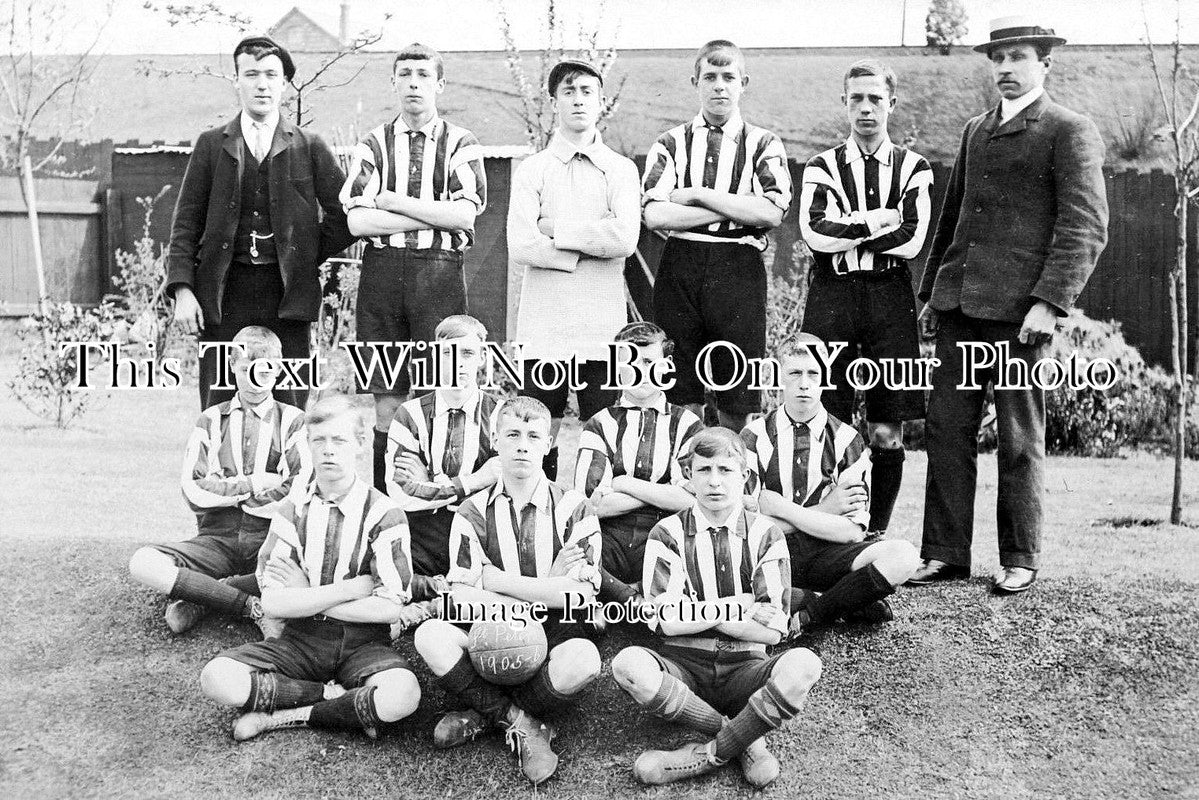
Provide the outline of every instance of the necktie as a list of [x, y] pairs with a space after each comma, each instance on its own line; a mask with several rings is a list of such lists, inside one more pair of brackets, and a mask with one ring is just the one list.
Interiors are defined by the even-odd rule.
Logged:
[[269, 152], [269, 142], [267, 139], [267, 126], [265, 122], [260, 122], [256, 121], [252, 123], [254, 131], [253, 153], [257, 161], [262, 162], [266, 157]]
[[722, 126], [709, 126], [707, 135], [706, 152], [702, 186], [709, 188], [715, 188], [716, 178], [723, 131]]
[[718, 597], [730, 597], [736, 595], [733, 571], [732, 558], [729, 540], [729, 529], [725, 526], [709, 528], [713, 541], [714, 559], [716, 570]]
[[256, 459], [261, 421], [258, 415], [253, 409], [243, 408], [243, 474], [250, 475], [256, 471]]
[[811, 455], [811, 431], [806, 423], [792, 423], [794, 430], [794, 445], [792, 479], [793, 493], [793, 502], [800, 505], [804, 505], [808, 495], [808, 466]]
[[422, 179], [421, 171], [423, 163], [423, 154], [425, 142], [425, 134], [418, 130], [409, 131], [409, 171], [407, 189], [407, 196], [412, 197], [419, 197]]
[[509, 497], [509, 505], [512, 523], [517, 544], [520, 574], [527, 577], [537, 577], [536, 550], [536, 506], [531, 502], [526, 504], [518, 516], [514, 503]]
[[447, 413], [448, 418], [447, 423], [446, 443], [442, 461], [442, 470], [444, 474], [452, 478], [458, 476], [462, 466], [462, 460], [465, 432], [465, 411], [460, 408], [450, 408]]
[[639, 443], [633, 473], [633, 477], [644, 480], [651, 480], [654, 437], [656, 426], [657, 410], [647, 408], [640, 411]]
[[865, 155], [864, 160], [864, 182], [866, 190], [865, 206], [868, 210], [880, 208], [881, 202], [879, 176], [880, 163], [874, 155]]

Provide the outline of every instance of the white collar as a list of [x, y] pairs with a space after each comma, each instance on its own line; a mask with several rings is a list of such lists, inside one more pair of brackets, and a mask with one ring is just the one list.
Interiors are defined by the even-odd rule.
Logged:
[[459, 408], [469, 417], [473, 416], [481, 398], [481, 391], [477, 386], [468, 391], [466, 398], [460, 406], [452, 406], [444, 396], [441, 390], [435, 390], [434, 411], [435, 416], [446, 415], [451, 409]]
[[401, 114], [396, 118], [395, 127], [396, 134], [406, 134], [410, 131], [414, 130], [418, 130], [425, 135], [426, 140], [432, 140], [435, 129], [440, 121], [439, 115], [434, 114], [426, 124], [418, 129], [411, 129]]
[[737, 519], [742, 510], [740, 503], [734, 504], [723, 520], [712, 520], [697, 500], [693, 505], [693, 513], [695, 517], [697, 531], [723, 527], [734, 533], [738, 530]]
[[647, 408], [655, 410], [661, 415], [666, 415], [668, 412], [668, 402], [664, 393], [659, 393], [658, 398], [652, 403], [647, 406], [638, 405], [631, 401], [622, 393], [618, 400], [617, 405], [624, 408], [642, 410]]
[[822, 441], [823, 435], [827, 426], [829, 415], [822, 403], [816, 414], [806, 422], [799, 422], [790, 417], [784, 406], [780, 405], [778, 409], [780, 425], [806, 425], [810, 432], [810, 440], [814, 442]]
[[1001, 110], [1000, 125], [1009, 121], [1022, 111], [1028, 107], [1044, 94], [1044, 87], [1040, 86], [1015, 99], [1001, 98], [1000, 105]]
[[[871, 155], [883, 165], [890, 166], [894, 146], [888, 136], [884, 135], [883, 140]], [[860, 148], [852, 134], [847, 141], [845, 155], [847, 164], [862, 158], [866, 155]]]
[[[720, 128], [723, 135], [737, 142], [741, 135], [744, 123], [739, 109], [732, 114]], [[715, 127], [708, 123], [701, 110], [696, 116], [693, 121], [693, 127], [698, 128], [702, 127], [707, 128]]]
[[[252, 142], [256, 139], [255, 126], [255, 122], [246, 111], [242, 111], [240, 118], [240, 125], [243, 136], [247, 142]], [[264, 121], [258, 124], [264, 125], [268, 134], [268, 141], [273, 141], [275, 131], [278, 126], [280, 119], [280, 114], [277, 109]]]
[[229, 406], [230, 411], [237, 409], [249, 409], [261, 419], [266, 419], [270, 412], [274, 406], [274, 399], [272, 395], [268, 394], [266, 398], [258, 404], [253, 406], [247, 406], [241, 402], [240, 394], [235, 394], [231, 400]]

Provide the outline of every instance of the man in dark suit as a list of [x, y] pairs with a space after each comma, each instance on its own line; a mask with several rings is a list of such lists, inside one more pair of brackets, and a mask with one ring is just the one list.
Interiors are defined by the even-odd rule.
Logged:
[[[969, 576], [977, 463], [977, 435], [988, 383], [996, 381], [996, 368], [976, 370], [977, 388], [958, 388], [967, 372], [959, 342], [1006, 343], [1009, 358], [1032, 364], [1045, 355], [1059, 318], [1067, 313], [1083, 288], [1106, 241], [1107, 209], [1103, 173], [1104, 145], [1093, 121], [1053, 103], [1042, 87], [1052, 63], [1051, 48], [1066, 41], [1025, 18], [1009, 17], [992, 21], [990, 40], [974, 49], [987, 55], [1002, 99], [998, 107], [967, 122], [918, 295], [927, 305], [921, 319], [925, 332], [936, 334], [936, 354], [942, 364], [934, 371], [926, 425], [928, 463], [922, 555], [925, 564], [908, 582], [916, 585]], [[996, 577], [995, 592], [1012, 593], [1028, 589], [1036, 579], [1041, 538], [1045, 440], [1044, 391], [1031, 387], [994, 391], [998, 430], [998, 535], [1002, 575]]]
[[[344, 176], [331, 150], [321, 139], [279, 116], [284, 87], [296, 72], [288, 51], [266, 36], [245, 38], [235, 47], [236, 85], [242, 112], [227, 124], [201, 133], [192, 151], [176, 205], [167, 262], [167, 293], [175, 298], [175, 322], [188, 334], [198, 333], [200, 342], [229, 342], [242, 327], [261, 324], [280, 336], [284, 357], [303, 359], [309, 356], [309, 329], [322, 301], [317, 268], [325, 259], [347, 247], [352, 240], [338, 196]], [[200, 362], [200, 396], [203, 409], [231, 398], [235, 388], [213, 389], [218, 377], [216, 352], [211, 350]], [[307, 391], [298, 391], [285, 399], [303, 408]]]

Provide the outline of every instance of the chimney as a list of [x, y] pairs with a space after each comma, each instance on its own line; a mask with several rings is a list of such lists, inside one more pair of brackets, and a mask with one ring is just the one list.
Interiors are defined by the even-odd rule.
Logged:
[[350, 44], [349, 29], [349, 0], [342, 0], [340, 7], [339, 30], [339, 39], [342, 45], [346, 46]]

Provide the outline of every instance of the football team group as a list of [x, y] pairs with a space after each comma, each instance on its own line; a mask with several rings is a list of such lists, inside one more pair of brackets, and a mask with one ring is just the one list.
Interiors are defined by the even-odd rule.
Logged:
[[[600, 677], [603, 626], [562, 618], [567, 603], [653, 608], [644, 645], [622, 648], [610, 662], [614, 682], [645, 711], [694, 729], [703, 741], [640, 754], [631, 768], [650, 785], [700, 776], [735, 761], [751, 786], [766, 787], [781, 771], [764, 738], [800, 713], [822, 664], [796, 637], [825, 625], [887, 623], [895, 587], [969, 578], [979, 424], [986, 392], [959, 389], [962, 341], [1009, 342], [1013, 358], [1035, 363], [1080, 292], [1106, 239], [1103, 146], [1091, 121], [1052, 102], [1042, 87], [1061, 38], [1027, 18], [996, 19], [983, 46], [1002, 100], [967, 124], [936, 224], [931, 207], [932, 169], [922, 156], [889, 140], [887, 121], [898, 100], [896, 73], [875, 59], [849, 64], [840, 87], [849, 136], [804, 166], [798, 200], [800, 233], [815, 256], [801, 335], [766, 354], [766, 238], [792, 205], [792, 175], [780, 138], [744, 120], [738, 106], [750, 80], [743, 52], [724, 39], [700, 47], [690, 73], [700, 110], [651, 144], [643, 171], [604, 144], [597, 129], [607, 104], [601, 70], [584, 60], [561, 60], [547, 76], [557, 127], [547, 148], [522, 160], [511, 175], [506, 247], [524, 273], [514, 339], [524, 345], [525, 390], [499, 399], [478, 386], [489, 332], [468, 310], [463, 257], [487, 198], [483, 151], [475, 136], [436, 113], [445, 78], [441, 54], [416, 43], [396, 54], [391, 75], [400, 113], [356, 144], [346, 173], [323, 141], [280, 115], [280, 99], [295, 70], [290, 53], [266, 36], [243, 39], [234, 53], [241, 114], [197, 138], [175, 210], [166, 276], [178, 326], [206, 342], [235, 342], [231, 389], [222, 389], [214, 358], [201, 359], [201, 414], [188, 440], [180, 482], [199, 525], [195, 538], [139, 548], [129, 561], [133, 579], [167, 596], [166, 625], [182, 634], [211, 612], [254, 619], [265, 638], [218, 653], [199, 672], [203, 694], [240, 712], [232, 731], [238, 742], [286, 726], [377, 730], [411, 715], [422, 700], [416, 673], [392, 642], [405, 635], [448, 702], [432, 734], [436, 747], [459, 746], [490, 730], [503, 731], [527, 779], [539, 785], [557, 770], [551, 727]], [[374, 395], [375, 429], [350, 397], [274, 391], [281, 358], [305, 358], [321, 295], [317, 266], [356, 239], [365, 240], [355, 314], [360, 342], [430, 342], [453, 382], [415, 394], [407, 372], [359, 388]], [[1044, 394], [1033, 387], [994, 393], [999, 432], [998, 594], [1023, 592], [1036, 582], [1043, 494]], [[528, 608], [546, 608], [544, 659], [518, 660], [519, 680], [478, 667], [468, 625], [446, 608]], [[918, 358], [920, 330], [937, 341], [932, 395], [880, 385], [865, 392], [864, 437], [852, 424], [856, 399], [845, 372], [852, 359]], [[886, 535], [904, 471], [903, 422], [926, 417], [928, 469], [922, 547]], [[775, 358], [782, 404], [762, 416], [760, 391], [731, 380], [732, 359], [714, 358], [715, 392], [696, 374], [696, 355], [711, 341], [728, 341], [749, 358]], [[643, 225], [667, 237], [653, 287], [652, 321], [629, 321], [623, 274]], [[559, 471], [557, 439], [569, 392], [531, 379], [574, 362], [586, 386], [575, 391], [581, 429], [575, 461]], [[618, 388], [603, 388], [608, 346], [619, 341], [632, 357]], [[930, 252], [915, 293], [909, 264], [924, 248], [932, 226]], [[649, 376], [666, 362], [675, 383], [665, 392]], [[719, 425], [704, 427], [704, 401], [715, 404]], [[373, 483], [357, 475], [360, 456], [373, 463]]]

